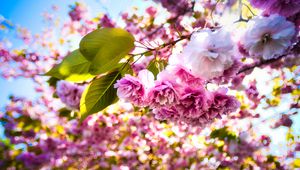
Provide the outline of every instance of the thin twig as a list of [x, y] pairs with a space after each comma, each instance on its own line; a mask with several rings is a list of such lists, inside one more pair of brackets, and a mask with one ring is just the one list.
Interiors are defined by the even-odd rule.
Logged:
[[238, 71], [240, 72], [236, 73], [238, 74], [252, 70], [256, 67], [260, 67], [264, 65], [270, 64], [280, 60], [281, 59], [287, 55], [288, 54], [286, 54], [279, 56], [279, 57], [267, 60], [262, 60], [258, 63], [245, 67]]
[[189, 39], [191, 35], [190, 33], [190, 35], [182, 36], [178, 39], [177, 40], [166, 43], [163, 44], [158, 46], [159, 47], [153, 48], [149, 48], [148, 50], [141, 53], [133, 54], [128, 54], [132, 56], [145, 55], [147, 53], [152, 52], [150, 51], [155, 51], [159, 50], [168, 46], [170, 46], [174, 45], [180, 41], [184, 40], [185, 39]]
[[211, 11], [210, 16], [212, 20], [213, 25], [215, 25], [214, 19], [213, 16], [213, 12], [215, 12], [215, 10], [218, 4], [221, 0], [217, 0], [216, 4], [215, 5]]
[[256, 14], [251, 10], [249, 6], [243, 3], [241, 4], [247, 7], [247, 8], [253, 16], [256, 16]]
[[[195, 1], [192, 1], [192, 5], [191, 8], [186, 9], [183, 13], [180, 14], [176, 14], [178, 15], [172, 17], [168, 19], [167, 20], [167, 21], [172, 22], [178, 19], [178, 17], [182, 16], [183, 15], [184, 15], [189, 12], [194, 11], [195, 3]], [[141, 38], [141, 42], [142, 41], [148, 37], [150, 37], [155, 34], [159, 31], [164, 27], [165, 23], [163, 24], [162, 24], [153, 31], [146, 35], [145, 37]]]

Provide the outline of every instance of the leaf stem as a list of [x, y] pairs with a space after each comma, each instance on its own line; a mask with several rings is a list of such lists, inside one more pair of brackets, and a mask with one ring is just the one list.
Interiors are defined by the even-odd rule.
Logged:
[[281, 59], [287, 55], [288, 54], [286, 54], [279, 56], [279, 57], [268, 60], [261, 60], [260, 62], [252, 64], [252, 65], [244, 67], [245, 68], [240, 69], [238, 73], [237, 74], [243, 73], [249, 71], [253, 70], [255, 67], [259, 67], [265, 65], [273, 63], [280, 60]]

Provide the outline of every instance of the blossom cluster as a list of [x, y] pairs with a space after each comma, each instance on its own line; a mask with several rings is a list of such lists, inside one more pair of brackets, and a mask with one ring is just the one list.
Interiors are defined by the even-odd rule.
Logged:
[[[203, 30], [192, 35], [191, 41], [187, 44], [182, 53], [170, 59], [167, 67], [157, 75], [157, 80], [154, 81], [154, 77], [152, 73], [147, 70], [143, 70], [139, 72], [138, 77], [127, 75], [115, 84], [119, 98], [132, 103], [137, 106], [141, 107], [150, 106], [157, 119], [164, 120], [182, 121], [194, 125], [204, 125], [216, 118], [220, 118], [224, 115], [228, 114], [237, 110], [239, 103], [234, 96], [226, 95], [227, 90], [221, 88], [215, 91], [210, 91], [205, 88], [205, 83], [214, 78], [222, 76], [225, 70], [229, 69], [233, 65], [235, 58], [232, 52], [233, 45], [229, 33], [222, 30], [210, 31], [212, 30]], [[225, 44], [223, 40], [216, 40], [216, 38], [224, 38], [228, 40]]]
[[[287, 49], [291, 47], [296, 30], [294, 24], [286, 19], [282, 16], [277, 14], [265, 17], [258, 17], [253, 19], [248, 23], [248, 27], [241, 39], [238, 47], [232, 39], [231, 33], [224, 28], [208, 29], [204, 29], [194, 32], [189, 41], [180, 54], [176, 55], [172, 55], [169, 59], [167, 68], [157, 75], [157, 80], [154, 82], [154, 77], [151, 72], [144, 70], [140, 71], [138, 77], [127, 75], [116, 83], [115, 88], [118, 88], [118, 97], [137, 106], [143, 107], [148, 106], [152, 109], [157, 118], [163, 120], [168, 119], [177, 121], [179, 120], [193, 124], [202, 125], [216, 118], [220, 118], [222, 114], [227, 114], [236, 110], [239, 106], [239, 102], [232, 96], [226, 95], [226, 90], [222, 89], [215, 91], [210, 91], [205, 88], [208, 82], [222, 83], [221, 80], [235, 78], [241, 66], [241, 55], [255, 59], [260, 56], [263, 60], [274, 59], [286, 53]], [[237, 49], [243, 49], [243, 53], [238, 53]]]

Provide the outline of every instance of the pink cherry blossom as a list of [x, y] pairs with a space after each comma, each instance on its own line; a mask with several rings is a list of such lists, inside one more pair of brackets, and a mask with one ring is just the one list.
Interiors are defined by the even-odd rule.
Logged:
[[139, 106], [143, 106], [146, 105], [147, 101], [147, 89], [149, 89], [154, 83], [154, 78], [152, 73], [146, 70], [142, 70], [141, 72], [140, 70], [138, 77], [136, 77], [126, 74], [122, 79], [118, 80], [114, 86], [114, 88], [117, 88], [117, 94], [119, 98], [124, 100], [127, 102], [131, 102], [135, 105]]
[[56, 83], [58, 84], [57, 85], [56, 92], [58, 96], [61, 100], [64, 103], [69, 107], [73, 109], [79, 109], [80, 100], [82, 93], [84, 89], [84, 87], [64, 81], [60, 81]]
[[181, 65], [188, 69], [194, 76], [200, 78], [209, 79], [223, 75], [224, 70], [228, 69], [234, 62], [234, 56], [232, 52], [233, 47], [233, 43], [230, 36], [229, 32], [228, 32], [223, 29], [212, 30], [208, 29], [204, 29], [197, 32], [193, 33], [191, 39], [188, 43], [184, 48], [182, 53], [177, 56], [177, 60], [182, 61]]
[[188, 118], [198, 118], [202, 115], [208, 110], [209, 104], [208, 95], [206, 91], [202, 88], [194, 89], [186, 87], [181, 94], [180, 99], [180, 105], [179, 103], [176, 107], [180, 113], [181, 115], [181, 117]]
[[177, 90], [176, 89], [172, 83], [173, 82], [165, 81], [157, 81], [154, 87], [150, 89], [148, 95], [150, 104], [152, 107], [167, 106], [171, 106], [177, 104], [179, 99]]
[[114, 88], [117, 88], [117, 94], [119, 98], [124, 100], [127, 102], [132, 102], [133, 104], [141, 106], [144, 105], [145, 101], [145, 94], [146, 94], [144, 85], [142, 83], [138, 78], [130, 75], [125, 75], [122, 79], [118, 80], [116, 84], [115, 83]]
[[246, 50], [248, 51], [250, 56], [255, 57], [261, 57], [265, 60], [270, 60], [268, 59], [276, 58], [285, 53], [287, 49], [292, 43], [292, 39], [295, 35], [295, 28], [294, 24], [288, 21], [283, 17], [276, 14], [266, 17], [261, 16], [251, 19], [248, 23], [248, 27], [245, 33], [243, 38], [241, 39], [241, 43]]
[[226, 89], [220, 89], [212, 93], [213, 97], [212, 102], [208, 110], [208, 113], [204, 115], [208, 118], [221, 118], [222, 115], [225, 115], [235, 111], [239, 108], [240, 104], [236, 99], [234, 96], [226, 95]]

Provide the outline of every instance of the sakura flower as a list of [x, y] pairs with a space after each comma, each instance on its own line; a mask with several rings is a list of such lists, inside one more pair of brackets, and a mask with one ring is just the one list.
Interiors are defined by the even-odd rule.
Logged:
[[165, 107], [161, 107], [163, 108], [157, 108], [153, 109], [153, 113], [155, 114], [155, 118], [159, 120], [172, 120], [176, 121], [179, 120], [180, 116], [178, 113], [178, 112], [175, 107], [169, 107], [171, 108]]
[[56, 92], [59, 98], [60, 98], [62, 102], [66, 104], [66, 106], [72, 109], [79, 109], [80, 100], [82, 93], [84, 89], [82, 86], [77, 86], [79, 85], [74, 84], [64, 81], [59, 81], [57, 84]]
[[152, 73], [148, 71], [144, 70], [142, 70], [141, 72], [140, 70], [138, 77], [136, 77], [129, 75], [125, 75], [122, 79], [118, 80], [116, 84], [115, 83], [114, 88], [117, 88], [117, 94], [119, 98], [124, 100], [127, 102], [131, 102], [135, 105], [140, 106], [144, 106], [146, 102], [146, 94], [147, 94], [146, 90], [147, 86], [153, 84], [150, 82], [154, 82], [154, 77]]
[[87, 9], [85, 5], [80, 3], [75, 3], [75, 5], [73, 6], [71, 6], [71, 12], [70, 10], [69, 15], [72, 21], [79, 21], [84, 18], [85, 18], [87, 13]]
[[297, 143], [295, 149], [295, 151], [300, 151], [300, 143]]
[[180, 104], [177, 106], [182, 116], [183, 117], [190, 118], [195, 119], [193, 118], [198, 118], [205, 113], [205, 112], [208, 108], [208, 97], [207, 92], [203, 89], [202, 88], [196, 89], [189, 88], [187, 87], [183, 92], [181, 95], [180, 100]]
[[152, 17], [154, 17], [155, 16], [157, 12], [156, 8], [155, 8], [152, 6], [151, 6], [146, 9], [146, 13], [150, 15]]
[[215, 92], [213, 92], [213, 101], [209, 109], [208, 114], [206, 114], [206, 117], [211, 119], [212, 118], [220, 118], [221, 116], [221, 115], [230, 113], [236, 111], [238, 107], [239, 109], [240, 104], [236, 99], [234, 96], [226, 95], [226, 91], [228, 90], [221, 88], [223, 89], [220, 89]]
[[214, 83], [218, 84], [222, 83], [226, 83], [230, 82], [230, 80], [235, 78], [236, 77], [238, 72], [243, 65], [242, 62], [241, 62], [237, 59], [235, 59], [233, 63], [228, 69], [224, 70], [223, 75], [215, 78], [213, 80]]
[[242, 46], [248, 51], [250, 56], [257, 57], [261, 57], [265, 60], [270, 60], [268, 59], [276, 58], [284, 53], [287, 48], [292, 44], [291, 40], [295, 34], [295, 28], [294, 24], [288, 21], [283, 17], [276, 14], [268, 17], [257, 17], [249, 21], [247, 29], [244, 36], [241, 41]]
[[290, 117], [287, 115], [283, 114], [279, 120], [271, 127], [273, 128], [277, 128], [281, 126], [290, 127], [292, 126], [293, 122], [292, 118], [291, 120]]
[[170, 0], [153, 0], [156, 2], [162, 3], [160, 4], [170, 12], [178, 15], [182, 15], [189, 11], [192, 6], [192, 5], [191, 1], [185, 0], [180, 0], [176, 1]]
[[271, 140], [269, 136], [263, 135], [262, 134], [260, 141], [261, 139], [261, 143], [265, 146], [269, 146], [271, 142]]
[[200, 78], [193, 76], [190, 71], [183, 67], [184, 66], [178, 65], [174, 65], [176, 66], [169, 65], [166, 69], [167, 74], [162, 74], [165, 72], [162, 72], [157, 76], [161, 77], [165, 77], [165, 79], [169, 77], [173, 77], [174, 80], [174, 74], [176, 78], [176, 83], [191, 86], [196, 86], [194, 87], [201, 86], [204, 84], [204, 80]]
[[109, 15], [105, 15], [101, 18], [100, 22], [100, 26], [102, 27], [111, 28], [115, 27], [115, 23], [107, 16]]
[[234, 62], [234, 57], [232, 51], [233, 47], [233, 43], [231, 39], [230, 35], [226, 30], [220, 29], [213, 31], [209, 29], [205, 29], [200, 31], [193, 34], [190, 41], [179, 56], [176, 56], [183, 60], [182, 65], [191, 71], [192, 74], [196, 77], [207, 79], [209, 79], [223, 75], [224, 70], [228, 69]]
[[166, 105], [167, 106], [171, 106], [177, 103], [178, 101], [178, 95], [176, 90], [172, 82], [166, 81], [158, 81], [154, 87], [150, 89], [149, 95], [149, 99], [152, 106], [156, 107], [158, 106], [162, 106]]
[[124, 99], [126, 101], [131, 102], [136, 105], [142, 105], [143, 101], [144, 103], [145, 88], [144, 86], [138, 78], [130, 75], [126, 75], [120, 80], [118, 80], [114, 87], [117, 88], [117, 94], [120, 99]]

